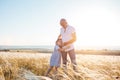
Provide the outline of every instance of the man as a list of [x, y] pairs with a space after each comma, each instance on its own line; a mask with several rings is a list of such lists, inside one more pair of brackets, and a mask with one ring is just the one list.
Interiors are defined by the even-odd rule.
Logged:
[[65, 20], [64, 18], [60, 20], [60, 25], [62, 26], [59, 37], [57, 38], [61, 38], [63, 43], [63, 47], [69, 45], [70, 46], [69, 49], [68, 49], [64, 52], [62, 52], [63, 66], [65, 68], [67, 68], [66, 64], [67, 66], [67, 53], [68, 53], [70, 58], [73, 65], [73, 70], [76, 70], [76, 65], [77, 65], [76, 61], [76, 57], [73, 44], [76, 40], [76, 33], [74, 27], [73, 27], [69, 25], [68, 24], [66, 20], [66, 18]]

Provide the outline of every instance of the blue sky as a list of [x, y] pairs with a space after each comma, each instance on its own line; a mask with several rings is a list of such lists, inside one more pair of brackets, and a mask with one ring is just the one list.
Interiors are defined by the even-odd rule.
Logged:
[[119, 38], [120, 30], [120, 2], [119, 0], [0, 0], [0, 45], [53, 45], [59, 34], [61, 26], [60, 27], [59, 22], [60, 18], [66, 18], [68, 21], [68, 23], [76, 28], [77, 36], [77, 41], [74, 45], [85, 46], [120, 46], [120, 36]]

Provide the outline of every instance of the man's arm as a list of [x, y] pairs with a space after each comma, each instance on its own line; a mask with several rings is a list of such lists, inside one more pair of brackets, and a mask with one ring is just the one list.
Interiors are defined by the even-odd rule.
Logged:
[[68, 41], [63, 43], [64, 46], [66, 46], [66, 45], [74, 43], [76, 40], [76, 33], [74, 33], [76, 32], [72, 33], [72, 39]]
[[58, 37], [58, 39], [62, 39], [61, 33]]

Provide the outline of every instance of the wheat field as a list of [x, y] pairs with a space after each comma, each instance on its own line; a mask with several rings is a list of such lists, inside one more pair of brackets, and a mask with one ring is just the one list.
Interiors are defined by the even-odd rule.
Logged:
[[44, 76], [46, 71], [47, 70], [49, 66], [49, 62], [50, 56], [52, 54], [44, 53], [23, 53], [17, 52], [19, 53], [9, 52], [0, 52], [0, 80], [120, 80], [120, 56], [116, 56], [100, 55], [83, 55], [81, 54], [77, 55], [77, 67], [79, 71], [80, 72], [77, 72], [73, 71], [70, 62], [69, 58], [68, 61], [68, 68], [66, 72], [61, 67], [58, 69], [58, 73], [55, 74], [54, 71], [54, 69], [49, 76], [50, 78]]

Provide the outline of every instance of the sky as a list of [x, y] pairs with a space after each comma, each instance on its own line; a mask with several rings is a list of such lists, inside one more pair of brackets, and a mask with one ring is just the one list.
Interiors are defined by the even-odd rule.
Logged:
[[54, 45], [57, 38], [60, 33], [60, 29], [61, 27], [59, 23], [59, 22], [61, 18], [65, 18], [67, 21], [69, 25], [73, 26], [76, 30], [77, 38], [77, 42], [76, 40], [75, 45], [82, 46], [120, 46], [120, 0], [0, 0], [0, 45]]

